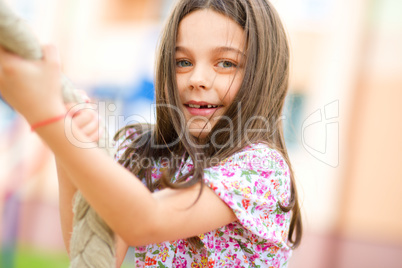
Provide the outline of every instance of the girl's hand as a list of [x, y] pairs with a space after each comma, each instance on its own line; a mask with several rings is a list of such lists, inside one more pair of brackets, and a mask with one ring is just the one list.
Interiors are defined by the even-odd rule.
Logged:
[[66, 112], [62, 99], [61, 88], [61, 76], [58, 52], [54, 46], [43, 46], [43, 59], [39, 60], [26, 60], [19, 57], [6, 51], [0, 47], [0, 93], [9, 104], [24, 116], [31, 125], [49, 118], [60, 115]]
[[[69, 111], [68, 112], [69, 116], [71, 116], [73, 121], [75, 125], [79, 127], [80, 131], [84, 133], [88, 137], [91, 142], [97, 142], [100, 138], [103, 132], [101, 128], [101, 119], [95, 109], [92, 109], [89, 104], [88, 107], [83, 108], [82, 104], [78, 105], [79, 106], [74, 106], [74, 104], [70, 104], [66, 106]], [[82, 107], [79, 109], [75, 109], [75, 107]]]

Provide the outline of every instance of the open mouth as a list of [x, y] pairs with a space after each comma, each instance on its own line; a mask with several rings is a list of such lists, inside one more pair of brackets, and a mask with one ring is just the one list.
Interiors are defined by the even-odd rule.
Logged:
[[203, 109], [208, 109], [221, 107], [223, 105], [210, 105], [212, 104], [204, 105], [190, 104], [186, 104], [184, 105], [190, 108]]
[[192, 102], [185, 104], [184, 105], [189, 113], [194, 116], [210, 116], [214, 114], [215, 112], [216, 111], [222, 107], [224, 105], [212, 104], [204, 102], [199, 102], [197, 103], [192, 101]]

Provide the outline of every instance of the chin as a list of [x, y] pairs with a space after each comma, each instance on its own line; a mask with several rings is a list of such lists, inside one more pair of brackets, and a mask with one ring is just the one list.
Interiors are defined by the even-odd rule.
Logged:
[[188, 127], [189, 132], [192, 136], [196, 138], [203, 139], [209, 134], [213, 126], [209, 121], [199, 120], [195, 120], [189, 124], [187, 124], [187, 129]]
[[204, 139], [208, 136], [209, 132], [209, 130], [200, 131], [200, 129], [192, 130], [190, 129], [189, 131], [192, 136], [198, 139]]

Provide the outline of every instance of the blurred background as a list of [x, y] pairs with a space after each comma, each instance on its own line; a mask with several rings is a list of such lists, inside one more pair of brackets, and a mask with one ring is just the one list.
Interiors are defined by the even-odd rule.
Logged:
[[[292, 54], [290, 93], [287, 99], [284, 119], [287, 144], [298, 184], [305, 226], [304, 239], [291, 260], [289, 268], [391, 268], [402, 267], [402, 138], [402, 104], [402, 0], [273, 0], [288, 31]], [[61, 54], [64, 72], [78, 88], [86, 91], [92, 99], [97, 100], [111, 131], [132, 122], [154, 122], [152, 108], [154, 100], [153, 81], [154, 53], [162, 25], [173, 0], [7, 0], [14, 10], [27, 20], [42, 42], [57, 44]], [[0, 267], [69, 267], [62, 239], [58, 211], [58, 188], [53, 156], [36, 135], [31, 133], [25, 121], [0, 100]], [[128, 255], [125, 266], [133, 267], [132, 256]], [[110, 115], [119, 115], [118, 119], [109, 120]]]

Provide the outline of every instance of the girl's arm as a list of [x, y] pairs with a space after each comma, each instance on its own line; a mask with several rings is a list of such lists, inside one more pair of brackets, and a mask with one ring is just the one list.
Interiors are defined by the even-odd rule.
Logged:
[[64, 242], [68, 255], [70, 255], [70, 244], [71, 236], [73, 228], [72, 229], [73, 221], [73, 197], [77, 189], [71, 182], [65, 170], [61, 166], [58, 159], [56, 159], [57, 173], [58, 177], [59, 189], [59, 208], [61, 224], [62, 233]]
[[[72, 210], [73, 206], [73, 197], [77, 190], [77, 189], [71, 182], [69, 176], [62, 166], [57, 162], [57, 169], [59, 184], [59, 203], [61, 224], [64, 243], [69, 256], [70, 252], [70, 244], [71, 236], [73, 228], [72, 224], [73, 222], [73, 214]], [[116, 267], [121, 267], [128, 249], [128, 245], [116, 234]]]
[[[97, 148], [84, 149], [72, 142], [72, 133], [76, 140], [91, 142], [73, 122], [66, 121], [66, 125], [62, 120], [38, 128], [37, 132], [53, 151], [59, 161], [68, 172], [73, 185], [78, 188], [89, 203], [119, 236], [130, 245], [142, 245], [194, 236], [217, 228], [236, 220], [234, 213], [211, 189], [205, 187], [198, 201], [194, 204], [199, 194], [200, 184], [181, 190], [166, 189], [153, 194], [130, 172], [116, 163], [102, 151]], [[62, 102], [60, 86], [60, 71], [56, 51], [51, 48], [44, 48], [44, 59], [40, 61], [26, 61], [0, 50], [0, 91], [4, 98], [25, 117], [31, 125], [67, 112]], [[46, 99], [46, 105], [42, 104]]]
[[[230, 208], [209, 188], [205, 187], [199, 200], [193, 205], [198, 195], [200, 184], [187, 189], [181, 190], [166, 189], [153, 194], [137, 179], [128, 171], [116, 163], [105, 154], [97, 148], [85, 149], [74, 146], [65, 135], [64, 122], [57, 122], [38, 129], [38, 133], [49, 145], [63, 165], [69, 172], [71, 180], [100, 215], [111, 227], [118, 234], [130, 245], [141, 245], [194, 236], [217, 228], [237, 219]], [[72, 125], [74, 136], [81, 141], [86, 138], [73, 123]]]
[[[59, 185], [59, 206], [61, 225], [64, 243], [68, 254], [70, 254], [70, 245], [71, 235], [73, 228], [73, 198], [78, 188], [72, 183], [69, 175], [66, 169], [62, 167], [60, 160], [56, 159], [57, 172]], [[73, 119], [74, 122], [80, 129], [87, 138], [93, 142], [97, 142], [99, 138], [98, 136], [99, 130], [99, 119], [97, 114], [94, 110], [88, 109], [82, 109], [73, 113], [73, 110], [74, 104], [70, 104], [65, 107], [69, 110], [69, 114]]]
[[[72, 182], [67, 171], [63, 168], [58, 159], [56, 159], [57, 170], [59, 186], [59, 206], [61, 223], [63, 238], [68, 255], [70, 254], [70, 242], [73, 229], [73, 198], [77, 190], [77, 189]], [[72, 116], [73, 120], [83, 133], [87, 137], [93, 142], [97, 142], [99, 133], [103, 133], [99, 131], [99, 121], [97, 113], [94, 110], [84, 109], [75, 114], [69, 114]], [[120, 267], [124, 259], [128, 249], [127, 245], [120, 237], [116, 236], [116, 267]], [[68, 108], [72, 107], [71, 104]]]

